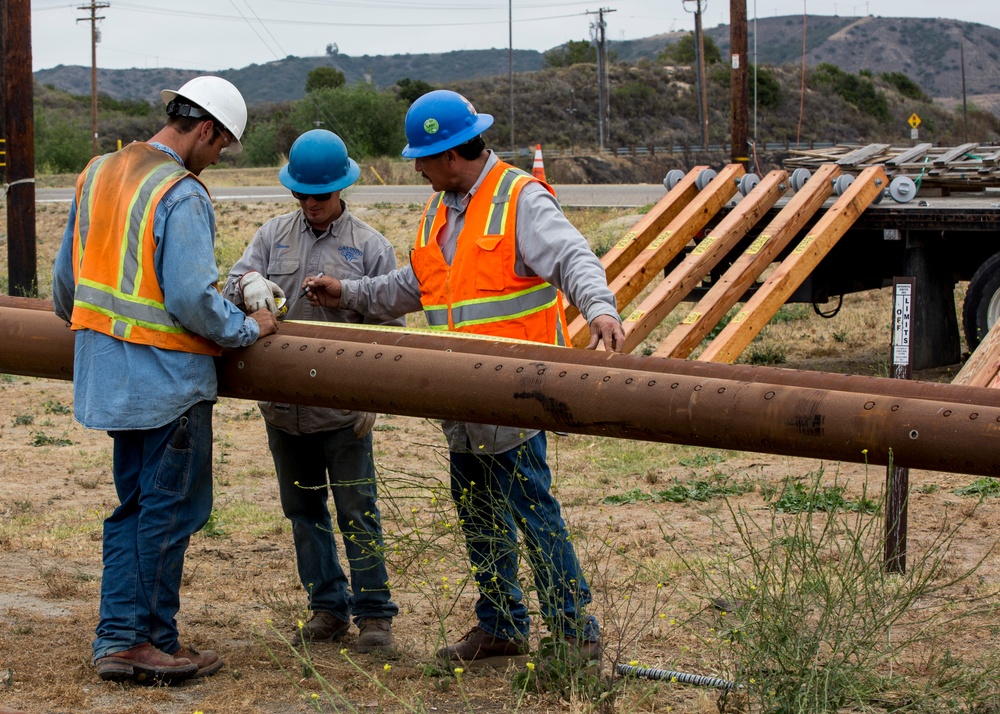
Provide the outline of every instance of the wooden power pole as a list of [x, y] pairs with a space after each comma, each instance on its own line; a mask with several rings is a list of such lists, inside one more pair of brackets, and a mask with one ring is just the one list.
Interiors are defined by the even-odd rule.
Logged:
[[91, 5], [80, 6], [76, 9], [90, 12], [90, 18], [78, 18], [76, 22], [91, 22], [92, 54], [92, 66], [91, 70], [92, 80], [92, 155], [96, 157], [99, 153], [98, 142], [97, 82], [97, 64], [96, 49], [99, 38], [97, 27], [97, 21], [105, 18], [96, 14], [100, 10], [108, 8], [110, 4], [91, 2]]
[[731, 135], [731, 163], [742, 163], [746, 169], [749, 163], [749, 78], [747, 9], [746, 0], [731, 0], [730, 5], [731, 30], [730, 35], [731, 63], [731, 110], [732, 114]]
[[617, 11], [610, 8], [601, 8], [595, 13], [588, 10], [587, 14], [595, 14], [599, 17], [592, 27], [597, 51], [598, 91], [598, 110], [599, 146], [602, 151], [610, 140], [610, 93], [609, 89], [605, 31], [606, 29], [605, 14]]
[[29, 0], [3, 0], [0, 4], [2, 39], [3, 120], [6, 157], [5, 187], [7, 210], [8, 254], [8, 294], [16, 296], [37, 297], [37, 270], [35, 220], [33, 101], [33, 86]]

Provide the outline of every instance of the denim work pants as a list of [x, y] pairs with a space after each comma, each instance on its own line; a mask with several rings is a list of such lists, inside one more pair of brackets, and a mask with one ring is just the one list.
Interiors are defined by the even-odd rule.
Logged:
[[[352, 427], [304, 435], [291, 435], [267, 424], [268, 441], [277, 473], [280, 500], [284, 515], [291, 521], [299, 578], [308, 595], [310, 610], [328, 612], [345, 622], [367, 618], [393, 618], [398, 612], [398, 606], [391, 601], [387, 572], [383, 556], [383, 543], [380, 514], [376, 504], [377, 491], [371, 433], [360, 439], [354, 435]], [[327, 503], [331, 490], [336, 511], [338, 528], [341, 533], [350, 567], [350, 588], [338, 557], [336, 540]]]
[[451, 451], [451, 487], [479, 592], [475, 610], [481, 629], [501, 639], [525, 639], [529, 633], [529, 616], [517, 578], [519, 554], [517, 528], [524, 534], [523, 550], [531, 565], [542, 615], [554, 637], [574, 636], [592, 642], [599, 638], [597, 619], [583, 613], [592, 598], [562, 516], [559, 503], [551, 493], [551, 473], [546, 462], [546, 436], [542, 432], [514, 449], [498, 454], [478, 454]]
[[200, 401], [171, 423], [157, 429], [108, 432], [114, 441], [114, 481], [120, 504], [104, 522], [103, 541], [103, 568], [99, 620], [93, 647], [95, 660], [146, 642], [170, 654], [180, 647], [176, 622], [184, 558], [191, 536], [206, 524], [212, 511], [212, 402]]

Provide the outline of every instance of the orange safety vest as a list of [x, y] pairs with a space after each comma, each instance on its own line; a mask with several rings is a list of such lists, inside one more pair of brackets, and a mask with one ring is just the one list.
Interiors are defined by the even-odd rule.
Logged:
[[[435, 194], [428, 203], [422, 217], [410, 263], [421, 289], [421, 301], [430, 328], [520, 339], [561, 346], [570, 344], [562, 297], [556, 288], [539, 277], [521, 277], [515, 274], [516, 248], [516, 211], [517, 199], [523, 186], [538, 179], [508, 164], [499, 161], [488, 173], [466, 209], [464, 225], [458, 237], [455, 256], [449, 267], [438, 244], [438, 235], [446, 223], [447, 207], [442, 203], [443, 193]], [[552, 190], [545, 182], [538, 181], [552, 194]]]
[[158, 281], [154, 264], [156, 242], [153, 232], [155, 210], [165, 193], [182, 178], [194, 175], [161, 151], [146, 143], [134, 143], [117, 152], [94, 158], [78, 179], [76, 188], [77, 210], [73, 249], [73, 270], [76, 287], [71, 321], [73, 329], [91, 329], [125, 341], [172, 350], [220, 356], [222, 350], [217, 344], [186, 329], [165, 308], [163, 291]]

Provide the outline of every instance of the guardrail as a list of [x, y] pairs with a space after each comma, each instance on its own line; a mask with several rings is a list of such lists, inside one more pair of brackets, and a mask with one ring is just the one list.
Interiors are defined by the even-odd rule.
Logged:
[[[543, 156], [548, 157], [570, 157], [599, 155], [616, 156], [629, 156], [633, 157], [698, 153], [730, 153], [731, 144], [692, 145], [675, 144], [670, 146], [649, 145], [643, 146], [623, 146], [611, 148], [597, 149], [543, 147]], [[757, 143], [756, 151], [776, 151], [825, 149], [837, 146], [837, 142], [826, 142], [811, 141], [805, 142], [774, 141]], [[507, 160], [514, 158], [531, 158], [534, 154], [534, 147], [522, 147], [513, 151], [494, 150], [498, 157]]]

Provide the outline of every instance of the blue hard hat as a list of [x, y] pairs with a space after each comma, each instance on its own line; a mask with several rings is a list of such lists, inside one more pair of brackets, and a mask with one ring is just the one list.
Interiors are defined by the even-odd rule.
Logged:
[[447, 90], [435, 90], [421, 96], [410, 106], [405, 119], [405, 132], [408, 143], [401, 153], [404, 158], [419, 158], [439, 153], [464, 143], [480, 134], [493, 124], [493, 116], [488, 114], [478, 114], [472, 104], [460, 94]]
[[344, 142], [335, 133], [322, 129], [314, 129], [303, 134], [295, 140], [289, 152], [289, 162], [279, 171], [279, 180], [281, 184], [292, 191], [307, 194], [318, 194], [339, 191], [353, 184], [360, 177], [360, 168], [354, 160], [350, 159]]

